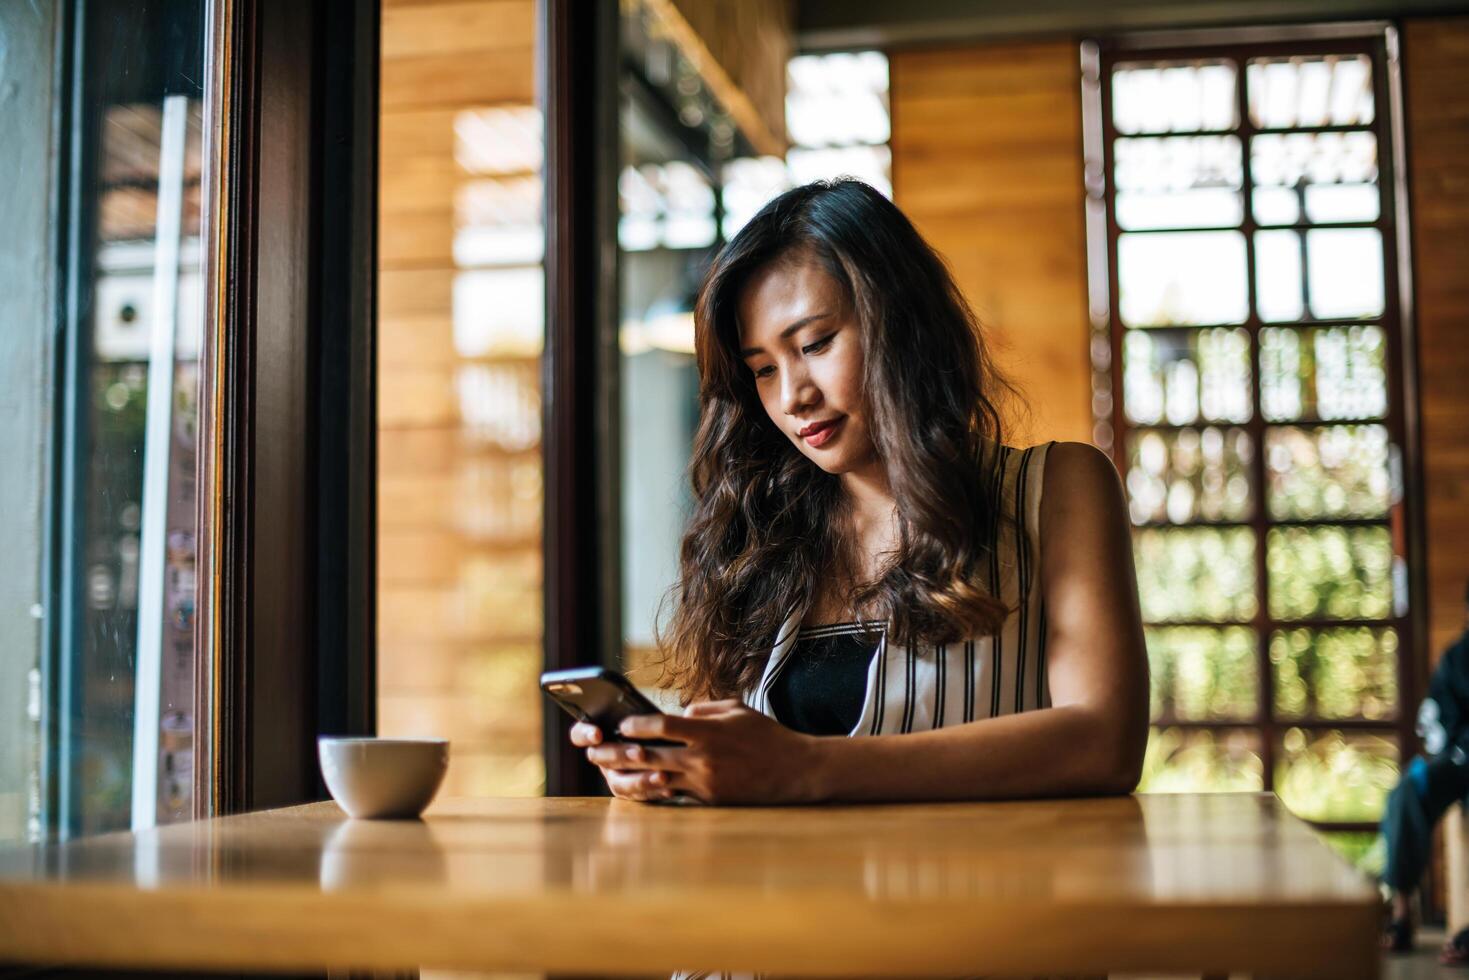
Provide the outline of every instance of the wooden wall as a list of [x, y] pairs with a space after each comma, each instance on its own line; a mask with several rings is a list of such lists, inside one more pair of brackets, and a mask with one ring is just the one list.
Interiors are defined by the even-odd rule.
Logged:
[[959, 284], [987, 330], [986, 334], [1000, 364], [1022, 386], [1032, 418], [1019, 420], [1012, 441], [1025, 444], [1053, 439], [1090, 441], [1092, 429], [1086, 286], [1080, 92], [1077, 45], [1072, 40], [974, 45], [894, 52], [890, 61], [894, 200], [949, 262]]
[[1469, 23], [1469, 17], [1435, 19], [1413, 18], [1403, 24], [1403, 51], [1421, 416], [1422, 424], [1423, 498], [1426, 509], [1430, 660], [1434, 660], [1464, 629], [1464, 594], [1469, 575], [1469, 203]]
[[527, 109], [534, 105], [534, 3], [530, 0], [478, 0], [450, 3], [385, 0], [382, 24], [379, 352], [379, 731], [383, 735], [448, 737], [453, 742], [446, 793], [465, 795], [537, 793], [544, 784], [537, 677], [541, 660], [540, 459], [538, 441], [508, 449], [467, 401], [488, 389], [519, 392], [521, 402], [537, 398], [538, 358], [534, 355], [486, 357], [455, 342], [455, 234], [466, 225], [466, 193], [474, 186], [515, 181], [539, 194], [536, 173], [487, 174], [455, 151], [465, 113], [501, 107]]

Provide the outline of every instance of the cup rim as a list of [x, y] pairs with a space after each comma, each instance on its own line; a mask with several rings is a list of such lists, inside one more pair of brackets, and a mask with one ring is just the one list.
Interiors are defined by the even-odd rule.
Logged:
[[448, 739], [434, 738], [388, 737], [366, 736], [352, 736], [318, 735], [317, 740], [318, 744], [350, 744], [355, 743], [378, 744], [419, 745], [446, 746], [450, 743]]

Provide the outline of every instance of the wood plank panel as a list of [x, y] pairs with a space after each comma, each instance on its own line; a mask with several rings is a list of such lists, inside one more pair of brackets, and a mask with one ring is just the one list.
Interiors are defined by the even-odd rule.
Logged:
[[472, 0], [468, 2], [433, 3], [407, 7], [387, 7], [382, 14], [382, 55], [384, 59], [523, 49], [534, 35], [534, 3], [529, 0]]
[[451, 317], [430, 314], [379, 317], [379, 355], [383, 362], [393, 365], [395, 372], [399, 366], [410, 367], [449, 365], [456, 360]]
[[1026, 394], [1031, 418], [1014, 417], [1014, 441], [1024, 444], [1052, 439], [1090, 441], [1091, 430], [1079, 78], [1075, 45], [1069, 42], [991, 44], [895, 52], [890, 61], [894, 198], [931, 244], [947, 257], [959, 285], [983, 322], [997, 361]]
[[1430, 660], [1434, 660], [1463, 630], [1464, 591], [1469, 578], [1469, 384], [1469, 228], [1469, 71], [1469, 17], [1408, 19], [1403, 26], [1403, 56], [1412, 230], [1422, 436], [1423, 486], [1426, 514]]
[[444, 791], [467, 794], [533, 794], [543, 791], [541, 696], [534, 681], [541, 662], [539, 451], [512, 452], [496, 446], [495, 413], [476, 421], [463, 416], [486, 411], [483, 403], [461, 404], [459, 379], [467, 363], [454, 344], [455, 230], [463, 222], [456, 208], [467, 182], [484, 178], [465, 169], [457, 128], [464, 113], [489, 107], [526, 108], [534, 103], [535, 4], [530, 0], [384, 0], [379, 185], [378, 592], [379, 632], [379, 730], [386, 735], [436, 735], [454, 742]]
[[381, 105], [386, 110], [414, 107], [483, 106], [502, 104], [529, 104], [534, 101], [533, 50], [528, 45], [490, 53], [474, 51], [440, 55], [416, 56], [386, 59], [382, 62]]

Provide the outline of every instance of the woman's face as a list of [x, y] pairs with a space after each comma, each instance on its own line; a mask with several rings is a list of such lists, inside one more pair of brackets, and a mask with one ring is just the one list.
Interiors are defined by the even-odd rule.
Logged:
[[860, 328], [851, 304], [840, 284], [814, 258], [799, 255], [782, 258], [755, 273], [739, 301], [740, 346], [743, 359], [753, 375], [757, 392], [769, 418], [802, 452], [826, 472], [838, 475], [864, 469], [877, 459], [868, 424], [863, 385], [863, 350]]

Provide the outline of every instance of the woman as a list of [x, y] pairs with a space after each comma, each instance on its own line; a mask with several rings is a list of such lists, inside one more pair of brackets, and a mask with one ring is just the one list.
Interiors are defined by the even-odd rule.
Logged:
[[843, 180], [794, 188], [768, 204], [716, 257], [701, 289], [695, 316], [702, 410], [690, 468], [695, 506], [684, 540], [665, 668], [687, 707], [685, 716], [642, 716], [623, 723], [624, 736], [674, 740], [676, 747], [607, 742], [587, 723], [571, 731], [618, 797], [649, 802], [686, 795], [710, 803], [806, 803], [822, 801], [976, 799], [1130, 793], [1139, 776], [1147, 729], [1147, 672], [1125, 509], [1117, 474], [1105, 455], [1085, 444], [1062, 443], [1021, 451], [1000, 444], [1000, 406], [1009, 389], [991, 366], [972, 315], [940, 259], [893, 204], [862, 182]]

